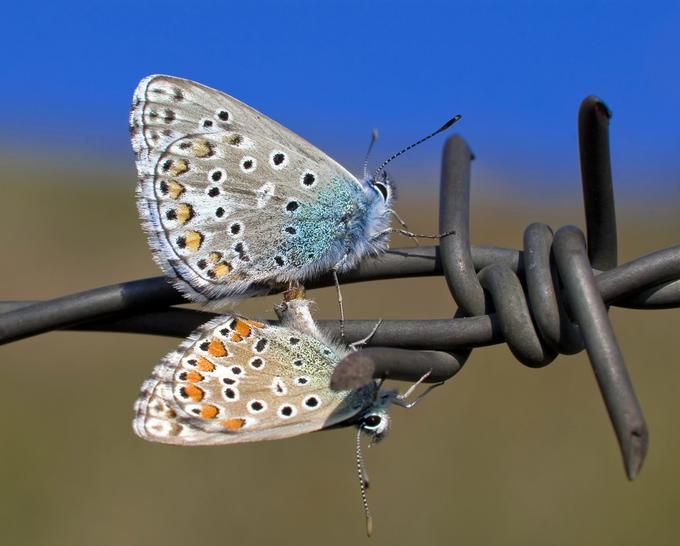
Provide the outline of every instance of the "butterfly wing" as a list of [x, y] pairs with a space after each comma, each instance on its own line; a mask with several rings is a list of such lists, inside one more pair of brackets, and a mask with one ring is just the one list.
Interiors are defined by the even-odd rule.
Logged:
[[236, 316], [222, 316], [202, 326], [156, 366], [152, 375], [143, 385], [141, 394], [135, 405], [134, 430], [142, 438], [163, 443], [186, 445], [214, 445], [284, 438], [322, 429], [347, 420], [359, 413], [373, 400], [374, 386], [357, 391], [334, 392], [329, 389], [330, 377], [336, 364], [347, 353], [344, 349], [328, 345], [307, 334], [286, 327], [270, 326]]
[[167, 274], [175, 278], [178, 288], [193, 299], [200, 301], [243, 294], [253, 285], [303, 279], [333, 267], [347, 254], [356, 259], [366, 250], [367, 229], [378, 204], [376, 194], [323, 152], [282, 126], [239, 101], [221, 92], [187, 80], [166, 76], [151, 76], [141, 81], [135, 92], [130, 121], [139, 177], [138, 205], [156, 260]]

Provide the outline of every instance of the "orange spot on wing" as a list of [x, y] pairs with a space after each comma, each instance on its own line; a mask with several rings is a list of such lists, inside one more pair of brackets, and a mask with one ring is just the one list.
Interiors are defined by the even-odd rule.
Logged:
[[168, 194], [171, 199], [177, 199], [183, 194], [185, 190], [184, 186], [176, 181], [172, 180], [168, 185]]
[[186, 160], [180, 159], [174, 162], [169, 171], [171, 176], [178, 176], [188, 171], [188, 163]]
[[228, 354], [226, 349], [223, 343], [220, 340], [214, 339], [209, 343], [208, 352], [212, 355], [216, 357], [222, 357]]
[[246, 321], [240, 319], [236, 319], [235, 324], [232, 331], [242, 338], [248, 337], [251, 333], [251, 329]]
[[194, 370], [190, 370], [190, 371], [186, 373], [186, 381], [192, 383], [199, 382], [203, 380], [204, 378], [200, 373]]
[[234, 332], [233, 331], [230, 337], [230, 341], [236, 343], [240, 342], [244, 339], [238, 333]]
[[178, 205], [175, 211], [177, 221], [182, 225], [186, 224], [192, 218], [193, 214], [193, 209], [187, 204], [183, 203]]
[[205, 419], [212, 419], [216, 417], [219, 411], [217, 407], [213, 405], [204, 405], [201, 409], [200, 416]]
[[197, 251], [200, 247], [203, 241], [203, 236], [201, 233], [194, 231], [187, 231], [184, 235], [185, 242], [185, 246], [188, 250], [193, 251]]
[[242, 429], [245, 424], [245, 419], [241, 418], [234, 418], [230, 419], [222, 420], [222, 424], [228, 431], [236, 431]]
[[191, 384], [183, 388], [185, 394], [189, 397], [195, 402], [200, 402], [203, 398], [205, 394], [203, 390], [195, 385]]
[[245, 322], [252, 327], [257, 328], [265, 328], [268, 326], [267, 325], [261, 322], [249, 319], [244, 319], [244, 323]]
[[225, 262], [223, 262], [213, 267], [213, 272], [216, 278], [221, 278], [228, 274], [231, 270], [231, 269], [230, 265]]
[[205, 358], [201, 356], [198, 360], [197, 364], [197, 368], [202, 371], [207, 372], [211, 372], [215, 370], [215, 365]]
[[211, 144], [207, 140], [201, 139], [195, 139], [192, 143], [192, 150], [195, 156], [199, 158], [209, 157], [214, 153]]

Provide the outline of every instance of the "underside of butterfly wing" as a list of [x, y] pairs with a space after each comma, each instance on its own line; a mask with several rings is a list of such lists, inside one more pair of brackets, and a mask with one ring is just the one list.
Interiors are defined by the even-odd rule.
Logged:
[[191, 81], [165, 76], [151, 76], [141, 81], [135, 93], [130, 122], [140, 181], [138, 188], [138, 205], [156, 260], [184, 293], [198, 301], [245, 294], [256, 286], [305, 279], [341, 263], [349, 268], [367, 253], [384, 251], [388, 238], [380, 234], [389, 226], [389, 215], [380, 196], [317, 148], [277, 123], [230, 96]]
[[291, 328], [268, 325], [236, 316], [222, 316], [202, 326], [156, 366], [151, 377], [143, 385], [141, 394], [135, 405], [134, 430], [141, 438], [162, 443], [185, 445], [215, 445], [285, 438], [333, 426], [361, 414], [375, 399], [375, 385], [356, 391], [332, 392], [329, 387], [330, 377], [337, 362], [347, 354], [346, 350]]

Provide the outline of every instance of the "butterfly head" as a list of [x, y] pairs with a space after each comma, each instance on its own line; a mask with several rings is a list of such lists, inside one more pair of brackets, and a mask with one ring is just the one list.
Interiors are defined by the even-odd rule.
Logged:
[[388, 164], [406, 152], [426, 141], [443, 131], [447, 129], [461, 118], [461, 115], [456, 115], [435, 131], [425, 137], [402, 149], [381, 163], [372, 176], [368, 175], [368, 159], [373, 146], [377, 139], [377, 131], [373, 130], [371, 140], [364, 164], [364, 179], [370, 186], [374, 190], [382, 197], [385, 204], [385, 209], [389, 209], [394, 196], [393, 193], [393, 188], [385, 170]]
[[397, 391], [390, 390], [379, 392], [377, 398], [362, 416], [357, 425], [359, 429], [365, 433], [371, 438], [371, 442], [378, 442], [385, 438], [389, 431], [391, 422], [388, 410], [389, 406], [397, 395]]
[[386, 208], [390, 208], [391, 203], [394, 197], [394, 188], [390, 179], [385, 171], [382, 171], [375, 176], [369, 177], [368, 182], [371, 189], [376, 192], [377, 196], [379, 197]]

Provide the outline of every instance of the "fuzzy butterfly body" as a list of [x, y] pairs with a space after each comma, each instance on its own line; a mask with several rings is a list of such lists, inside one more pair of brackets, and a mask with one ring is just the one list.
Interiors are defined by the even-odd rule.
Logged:
[[245, 295], [273, 284], [306, 279], [331, 269], [348, 270], [367, 254], [383, 252], [388, 245], [391, 193], [388, 181], [359, 180], [316, 147], [264, 115], [224, 93], [185, 79], [155, 75], [141, 81], [134, 94], [130, 123], [139, 179], [137, 204], [157, 262], [186, 296], [198, 301]]
[[286, 325], [273, 326], [236, 316], [225, 315], [206, 323], [159, 363], [143, 386], [141, 395], [135, 405], [134, 431], [142, 438], [163, 443], [189, 445], [214, 445], [283, 438], [318, 430], [348, 421], [357, 423], [361, 428], [379, 439], [387, 430], [389, 422], [385, 409], [394, 396], [393, 391], [378, 394], [375, 382], [357, 390], [336, 392], [329, 388], [330, 378], [335, 366], [349, 352], [346, 348], [326, 341], [312, 321], [307, 300], [297, 300], [287, 303]]

